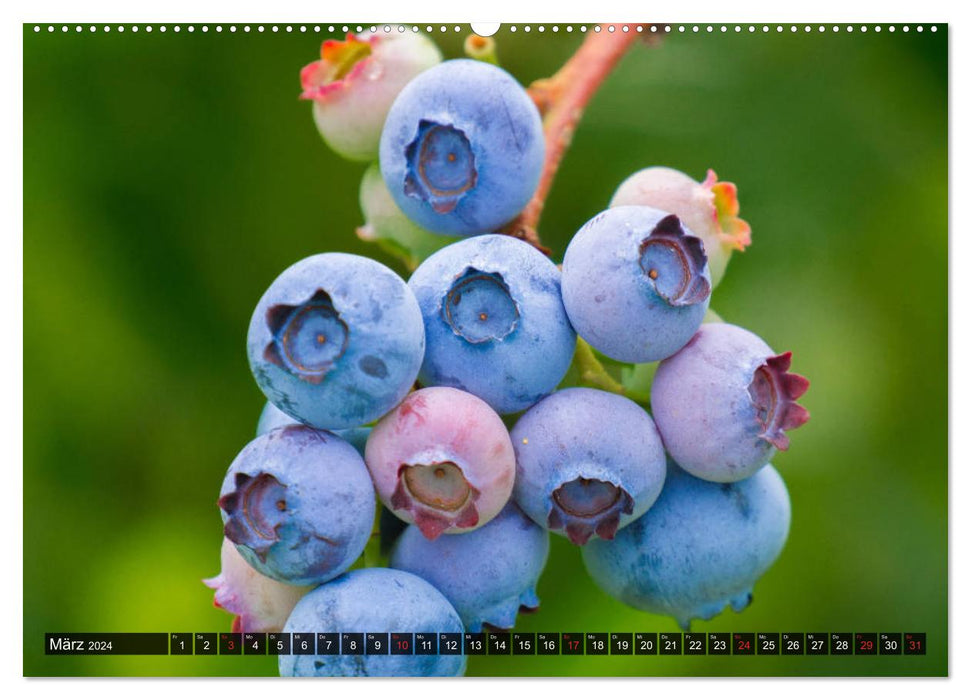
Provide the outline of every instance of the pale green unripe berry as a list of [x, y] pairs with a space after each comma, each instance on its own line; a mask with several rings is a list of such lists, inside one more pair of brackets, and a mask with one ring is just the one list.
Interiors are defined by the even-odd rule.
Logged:
[[650, 206], [676, 215], [704, 244], [710, 271], [712, 289], [716, 286], [723, 276], [729, 259], [734, 250], [742, 251], [752, 242], [750, 225], [738, 217], [739, 207], [736, 186], [729, 182], [719, 182], [714, 171], [709, 169], [704, 182], [698, 182], [682, 172], [666, 167], [655, 166], [637, 172], [629, 177], [619, 186], [610, 203], [611, 207], [626, 205]]
[[322, 43], [321, 59], [308, 65], [301, 70], [302, 99], [312, 100], [314, 121], [327, 144], [336, 152], [347, 159], [365, 161], [376, 159], [381, 132], [391, 104], [407, 83], [424, 70], [441, 62], [441, 54], [433, 42], [421, 33], [375, 34], [363, 38], [348, 33], [346, 40], [329, 39]]

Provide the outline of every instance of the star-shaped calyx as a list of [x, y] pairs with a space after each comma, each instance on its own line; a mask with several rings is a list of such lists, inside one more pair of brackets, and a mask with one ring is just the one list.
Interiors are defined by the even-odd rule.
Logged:
[[450, 286], [442, 303], [442, 317], [456, 335], [473, 344], [502, 341], [516, 329], [520, 319], [519, 308], [501, 274], [482, 271], [469, 266]]
[[260, 560], [264, 562], [271, 547], [279, 541], [278, 529], [287, 517], [286, 487], [270, 474], [260, 473], [255, 476], [238, 472], [235, 476], [235, 489], [219, 498], [218, 506], [228, 515], [224, 529], [224, 536], [236, 544], [244, 546], [253, 551]]
[[640, 265], [653, 290], [672, 306], [686, 306], [704, 302], [710, 296], [711, 286], [706, 274], [707, 257], [701, 239], [687, 232], [678, 217], [672, 214], [663, 218], [640, 244]]
[[791, 362], [791, 351], [765, 359], [767, 360], [755, 370], [749, 389], [749, 393], [756, 410], [757, 419], [761, 430], [759, 437], [767, 441], [781, 451], [789, 448], [789, 439], [784, 431], [798, 428], [809, 420], [809, 411], [795, 402], [808, 390], [809, 382], [805, 377], [788, 372]]
[[266, 313], [266, 324], [273, 338], [264, 349], [264, 359], [310, 383], [319, 384], [347, 350], [349, 339], [349, 329], [334, 306], [330, 296], [322, 289], [318, 289], [307, 301], [296, 305], [278, 304], [270, 307]]
[[391, 497], [391, 508], [409, 512], [415, 524], [426, 538], [433, 540], [450, 528], [470, 528], [478, 524], [479, 518], [476, 503], [479, 493], [465, 478], [461, 468], [453, 462], [444, 461], [427, 464], [405, 464], [399, 469], [397, 486]]
[[618, 528], [621, 515], [633, 513], [634, 501], [627, 491], [615, 484], [597, 479], [580, 477], [563, 484], [553, 492], [551, 508], [548, 517], [548, 526], [554, 530], [563, 530], [572, 543], [582, 546], [595, 534], [602, 539], [609, 540], [613, 538]]
[[424, 200], [439, 214], [446, 214], [454, 210], [464, 195], [475, 187], [478, 177], [474, 155], [469, 140], [463, 131], [449, 124], [443, 124], [421, 119], [416, 137], [406, 147], [405, 154], [407, 165], [404, 186], [404, 194]]

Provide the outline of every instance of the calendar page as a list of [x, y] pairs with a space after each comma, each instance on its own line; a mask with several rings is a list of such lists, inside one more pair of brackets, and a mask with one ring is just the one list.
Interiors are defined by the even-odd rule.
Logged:
[[948, 676], [948, 25], [944, 23], [790, 24], [651, 23], [108, 23], [23, 25], [23, 673], [27, 676]]

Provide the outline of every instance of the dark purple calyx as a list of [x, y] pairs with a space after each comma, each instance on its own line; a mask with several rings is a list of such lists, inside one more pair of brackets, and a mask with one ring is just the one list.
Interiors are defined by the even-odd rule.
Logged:
[[469, 267], [450, 286], [442, 303], [442, 316], [455, 334], [474, 344], [503, 340], [517, 328], [520, 316], [519, 308], [501, 274], [485, 272]]
[[791, 351], [769, 358], [755, 370], [752, 381], [749, 386], [749, 394], [753, 403], [761, 430], [759, 437], [769, 442], [778, 449], [785, 450], [789, 448], [789, 439], [784, 431], [800, 427], [809, 420], [809, 412], [795, 402], [808, 390], [809, 381], [802, 376], [788, 372], [791, 362]]
[[218, 505], [228, 516], [224, 529], [225, 536], [233, 543], [249, 547], [264, 563], [269, 550], [279, 539], [278, 530], [287, 516], [286, 487], [270, 474], [260, 473], [254, 476], [238, 472], [235, 476], [235, 490], [224, 495], [219, 500]]
[[403, 464], [399, 469], [397, 486], [391, 497], [392, 509], [408, 511], [425, 538], [433, 540], [450, 528], [467, 528], [475, 526], [479, 519], [475, 503], [479, 495], [478, 491], [468, 483], [460, 467], [452, 462], [445, 461], [429, 464]]
[[469, 141], [464, 132], [450, 125], [421, 119], [416, 137], [405, 149], [406, 165], [404, 191], [407, 196], [418, 198], [426, 202], [439, 214], [446, 214], [454, 210], [464, 195], [475, 187], [477, 179], [474, 155]]
[[686, 306], [703, 302], [709, 297], [711, 289], [710, 282], [704, 275], [707, 259], [701, 239], [686, 232], [677, 216], [672, 214], [663, 218], [640, 244], [640, 265], [644, 274], [657, 294], [673, 306]]
[[621, 514], [632, 514], [634, 503], [632, 497], [622, 488], [614, 484], [596, 479], [578, 478], [560, 485], [552, 494], [552, 505], [548, 518], [549, 529], [564, 531], [569, 539], [576, 545], [584, 545], [595, 532], [601, 539], [612, 540], [618, 528]]
[[319, 289], [305, 302], [298, 305], [279, 304], [270, 307], [266, 314], [266, 322], [273, 338], [264, 350], [264, 359], [310, 383], [319, 384], [347, 350], [349, 335], [348, 328], [325, 291]]

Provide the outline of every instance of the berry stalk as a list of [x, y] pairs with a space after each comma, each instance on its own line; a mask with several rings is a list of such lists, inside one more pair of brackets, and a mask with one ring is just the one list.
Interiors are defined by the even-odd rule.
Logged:
[[581, 338], [578, 338], [573, 363], [579, 372], [581, 384], [626, 397], [640, 404], [647, 404], [651, 400], [649, 395], [630, 390], [611, 376], [607, 370], [596, 356], [591, 346]]
[[550, 252], [541, 244], [537, 229], [544, 205], [561, 162], [572, 140], [573, 134], [587, 104], [637, 36], [634, 32], [601, 32], [590, 33], [575, 54], [551, 77], [534, 81], [527, 90], [543, 116], [546, 153], [540, 182], [532, 198], [520, 215], [506, 229], [507, 233], [530, 243], [544, 252]]

